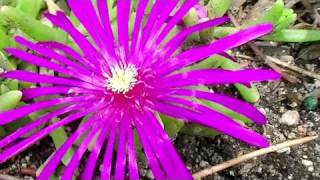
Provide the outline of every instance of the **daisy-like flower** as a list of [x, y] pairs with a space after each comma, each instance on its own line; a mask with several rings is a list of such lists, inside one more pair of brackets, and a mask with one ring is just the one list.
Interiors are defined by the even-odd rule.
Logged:
[[[71, 180], [87, 150], [90, 143], [95, 138], [95, 145], [89, 154], [81, 171], [80, 179], [88, 180], [93, 178], [95, 171], [99, 166], [101, 179], [139, 179], [137, 160], [137, 147], [134, 140], [135, 131], [138, 136], [149, 166], [156, 179], [193, 179], [191, 175], [180, 158], [159, 120], [158, 114], [163, 114], [188, 123], [196, 123], [241, 140], [253, 146], [262, 147], [268, 146], [268, 141], [262, 136], [242, 126], [228, 117], [194, 100], [199, 99], [217, 103], [238, 113], [261, 125], [266, 122], [265, 117], [251, 105], [224, 95], [198, 90], [193, 86], [240, 83], [247, 84], [253, 82], [280, 79], [279, 74], [264, 69], [230, 71], [218, 69], [205, 69], [185, 71], [180, 70], [212, 55], [222, 53], [272, 31], [272, 24], [263, 24], [248, 28], [203, 46], [192, 48], [180, 53], [177, 51], [187, 36], [195, 32], [224, 23], [229, 19], [224, 17], [206, 21], [184, 29], [165, 43], [164, 39], [175, 26], [198, 1], [194, 0], [186, 0], [179, 3], [179, 0], [157, 0], [152, 6], [150, 13], [144, 22], [144, 16], [149, 0], [139, 0], [136, 8], [133, 32], [129, 33], [128, 23], [132, 5], [130, 0], [117, 0], [116, 7], [117, 32], [113, 32], [110, 22], [110, 17], [106, 0], [98, 0], [94, 3], [89, 0], [68, 0], [69, 7], [89, 34], [88, 38], [78, 31], [64, 13], [46, 14], [47, 18], [56, 26], [67, 32], [78, 46], [77, 50], [59, 42], [43, 42], [35, 43], [21, 37], [16, 37], [17, 43], [33, 51], [33, 53], [14, 48], [6, 48], [8, 53], [25, 62], [54, 71], [56, 75], [48, 75], [19, 70], [3, 73], [0, 77], [47, 85], [23, 89], [23, 100], [30, 102], [35, 98], [49, 96], [45, 99], [15, 109], [0, 113], [0, 125], [7, 124], [34, 112], [54, 107], [55, 109], [0, 140], [0, 162], [4, 162], [32, 145], [58, 128], [80, 120], [84, 117], [89, 119], [80, 124], [60, 148], [56, 150], [39, 175], [38, 179], [49, 179], [70, 147], [79, 139], [84, 137], [61, 175], [61, 180]], [[32, 130], [46, 124], [46, 126], [23, 139], [20, 138]], [[50, 121], [58, 116], [60, 121]]]

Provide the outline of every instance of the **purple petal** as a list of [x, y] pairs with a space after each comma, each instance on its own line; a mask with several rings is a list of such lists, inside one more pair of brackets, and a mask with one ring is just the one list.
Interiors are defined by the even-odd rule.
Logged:
[[145, 10], [148, 4], [148, 1], [150, 0], [139, 0], [137, 7], [135, 19], [133, 33], [132, 32], [132, 37], [131, 42], [132, 40], [131, 47], [131, 53], [134, 53], [136, 49], [137, 41], [140, 40], [139, 35], [142, 24], [142, 18], [143, 20]]
[[[94, 117], [90, 119], [82, 124], [80, 124], [76, 131], [67, 139], [59, 149], [55, 151], [53, 156], [50, 160], [45, 166], [42, 170], [40, 174], [37, 178], [40, 179], [47, 179], [52, 175], [59, 164], [61, 160], [65, 154], [75, 141], [85, 133], [92, 127], [95, 122], [96, 118]], [[88, 132], [93, 132], [93, 131], [97, 129], [91, 129], [92, 130]]]
[[66, 87], [58, 86], [56, 87], [42, 87], [30, 88], [22, 89], [23, 96], [23, 100], [25, 101], [33, 99], [38, 97], [51, 95], [62, 94], [66, 94], [70, 91], [71, 87]]
[[186, 86], [201, 85], [226, 84], [243, 83], [258, 82], [272, 80], [277, 80], [281, 78], [281, 76], [279, 73], [269, 70], [259, 69], [237, 70], [233, 71], [229, 70], [213, 69], [202, 69], [200, 70], [194, 70], [170, 76], [170, 77], [162, 79], [159, 83], [161, 84], [164, 82], [166, 82], [164, 86], [173, 88]]
[[119, 137], [118, 142], [117, 155], [115, 167], [115, 172], [114, 179], [120, 180], [124, 180], [125, 179], [126, 169], [126, 152], [127, 142], [126, 131], [126, 127], [129, 126], [128, 121], [129, 121], [127, 117], [123, 118], [118, 120], [120, 120]]
[[244, 115], [258, 124], [262, 125], [266, 123], [266, 119], [264, 115], [253, 106], [250, 104], [243, 101], [238, 100], [234, 98], [223, 95], [202, 91], [178, 89], [180, 90], [175, 90], [174, 89], [173, 94], [191, 97], [195, 97], [201, 99], [211, 101], [211, 102], [220, 104], [240, 114]]
[[112, 131], [109, 126], [105, 126], [102, 130], [90, 154], [88, 159], [87, 160], [85, 167], [81, 175], [81, 179], [92, 179], [96, 164], [100, 153], [103, 145], [106, 139], [108, 131]]
[[[164, 170], [161, 169], [161, 165], [156, 156], [156, 153], [153, 151], [149, 141], [146, 134], [145, 134], [144, 130], [140, 128], [136, 128], [138, 135], [143, 147], [144, 152], [148, 161], [149, 166], [155, 178], [156, 179], [163, 180], [161, 179], [166, 179], [165, 176]], [[136, 125], [136, 122], [135, 123]]]
[[[95, 124], [91, 131], [90, 131], [84, 139], [84, 140], [81, 141], [81, 143], [78, 148], [74, 153], [70, 161], [67, 166], [63, 171], [63, 173], [61, 177], [61, 180], [68, 180], [72, 179], [75, 171], [79, 165], [82, 158], [88, 147], [90, 142], [91, 142], [95, 135], [97, 135], [101, 129], [101, 125], [103, 124]], [[96, 121], [102, 120], [100, 119], [96, 119]]]
[[[143, 31], [142, 35], [141, 44], [141, 49], [143, 49], [146, 47], [149, 51], [149, 49], [153, 49], [154, 45], [154, 41], [156, 33], [157, 31], [158, 33], [161, 28], [161, 27], [167, 19], [169, 17], [170, 13], [176, 6], [178, 2], [177, 0], [157, 0], [153, 6], [150, 14], [148, 17], [148, 19]], [[150, 41], [147, 40], [151, 39], [150, 40]]]
[[[97, 110], [96, 106], [95, 108], [90, 107], [92, 108], [84, 109], [77, 113], [70, 115], [63, 119], [49, 126], [34, 134], [23, 140], [4, 150], [0, 153], [0, 162], [2, 163], [24, 150], [33, 144], [46, 136], [53, 131], [60, 127], [70, 123]], [[39, 176], [39, 179], [43, 179], [43, 177], [49, 177], [49, 176], [55, 169], [50, 167], [49, 170], [46, 168], [41, 172], [47, 175]], [[54, 160], [53, 159], [48, 163], [52, 162], [53, 164]], [[55, 161], [59, 161], [61, 158], [60, 159]]]
[[163, 48], [164, 53], [163, 58], [165, 60], [176, 51], [178, 47], [179, 48], [187, 36], [188, 36], [194, 33], [194, 32], [201, 31], [205, 29], [214, 27], [222, 24], [229, 20], [229, 18], [225, 17], [220, 17], [222, 18], [217, 18], [204, 22], [194, 25], [185, 29], [170, 40]]
[[0, 77], [9, 78], [27, 82], [36, 83], [53, 84], [69, 86], [81, 87], [89, 89], [97, 89], [98, 87], [88, 83], [81, 81], [75, 80], [59, 77], [52, 76], [46, 75], [42, 75], [35, 73], [27, 71], [21, 70], [17, 70], [15, 71], [10, 71], [6, 73], [2, 74], [0, 74]]
[[77, 61], [90, 71], [91, 71], [95, 72], [95, 68], [94, 65], [85, 58], [84, 58], [76, 51], [70, 47], [62, 43], [51, 41], [45, 41], [47, 42], [42, 42], [38, 43], [38, 44], [42, 45], [51, 49], [54, 49], [59, 51], [67, 55], [72, 58], [72, 59]]
[[[117, 21], [118, 33], [118, 37], [120, 48], [120, 58], [128, 58], [129, 36], [129, 30], [128, 32], [129, 26], [129, 20], [130, 14], [131, 0], [117, 0]], [[123, 52], [122, 50], [123, 48]]]
[[82, 0], [81, 1], [77, 0], [68, 0], [68, 3], [70, 8], [76, 17], [78, 18], [85, 28], [97, 45], [99, 48], [100, 46], [101, 55], [105, 57], [105, 59], [112, 60], [114, 60], [115, 56], [115, 53], [113, 43], [113, 39], [111, 39], [110, 34], [107, 34], [99, 20], [99, 18], [96, 13], [92, 3], [92, 1]]
[[101, 56], [98, 52], [86, 38], [86, 37], [79, 32], [72, 24], [68, 18], [61, 12], [57, 12], [57, 15], [48, 14], [48, 13], [44, 15], [53, 23], [53, 24], [59, 27], [65, 31], [70, 35], [80, 48], [83, 53], [88, 59], [90, 62], [94, 64], [97, 69], [96, 68], [96, 72], [98, 75], [101, 71], [102, 70], [97, 68], [100, 67], [100, 62], [97, 60], [101, 60]]
[[2, 149], [6, 146], [10, 144], [25, 134], [29, 132], [34, 129], [34, 128], [39, 127], [43, 124], [56, 117], [63, 114], [76, 110], [78, 110], [84, 107], [89, 107], [88, 104], [75, 104], [77, 105], [73, 105], [59, 109], [55, 111], [49, 113], [22, 127], [18, 129], [11, 134], [7, 136], [0, 140], [0, 148]]
[[157, 39], [156, 43], [160, 45], [163, 40], [171, 30], [185, 15], [190, 9], [191, 8], [199, 1], [197, 0], [187, 0], [189, 1], [185, 1], [183, 5], [181, 7], [176, 13], [170, 20], [163, 30], [162, 31]]
[[102, 164], [100, 168], [101, 176], [101, 180], [110, 180], [111, 178], [111, 174], [112, 156], [114, 148], [114, 144], [115, 140], [116, 132], [118, 128], [118, 124], [116, 123], [112, 123], [112, 126], [110, 134], [108, 139], [108, 143], [107, 143], [105, 152]]
[[17, 49], [13, 48], [5, 48], [6, 52], [16, 57], [16, 58], [24, 61], [31, 64], [42, 67], [61, 73], [72, 77], [73, 78], [89, 82], [91, 81], [91, 78], [80, 73], [78, 73], [82, 71], [77, 72], [72, 70], [67, 69], [63, 67], [62, 66], [52, 62], [50, 60], [39, 57], [40, 56], [33, 55], [22, 50]]
[[87, 100], [87, 98], [85, 97], [69, 97], [65, 98], [59, 98], [48, 100], [41, 101], [28, 105], [23, 106], [15, 109], [0, 113], [0, 125], [4, 125], [9, 123], [19, 118], [25, 117], [27, 115], [34, 112], [42, 110], [47, 108], [52, 107], [56, 105], [70, 103], [82, 102]]
[[229, 35], [214, 42], [208, 45], [203, 46], [195, 48], [193, 48], [178, 55], [173, 59], [172, 59], [170, 64], [166, 64], [166, 69], [161, 73], [165, 74], [170, 73], [174, 71], [197, 62], [210, 56], [219, 53], [226, 51], [239, 46], [259, 37], [263, 36], [272, 31], [272, 24], [260, 24], [240, 31], [236, 33]]
[[132, 127], [128, 125], [126, 128], [126, 130], [128, 141], [128, 163], [129, 175], [129, 179], [134, 180], [139, 180], [138, 166], [137, 163], [136, 152], [133, 133]]
[[[269, 146], [268, 141], [262, 136], [255, 132], [245, 128], [228, 117], [220, 113], [218, 113], [202, 105], [191, 102], [181, 99], [177, 100], [176, 97], [174, 102], [172, 102], [172, 97], [168, 100], [173, 103], [177, 103], [181, 104], [183, 102], [185, 107], [192, 107], [198, 110], [198, 112], [192, 111], [188, 109], [174, 105], [167, 104], [159, 102], [156, 104], [156, 108], [159, 112], [175, 118], [177, 118], [185, 121], [190, 122], [196, 123], [211, 128], [228, 135], [241, 140], [249, 144], [259, 147], [265, 147]], [[196, 104], [197, 107], [193, 106]]]
[[[163, 168], [167, 174], [167, 179], [192, 179], [192, 177], [188, 170], [186, 169], [184, 164], [180, 158], [172, 144], [170, 139], [164, 131], [155, 117], [152, 114], [146, 113], [147, 119], [142, 119], [135, 121], [136, 128], [144, 131], [153, 150], [158, 158], [160, 163], [161, 163]], [[173, 168], [176, 171], [172, 171]]]
[[79, 74], [80, 73], [84, 75], [90, 76], [91, 73], [88, 70], [81, 66], [71, 61], [67, 58], [50, 49], [45, 47], [38, 44], [35, 44], [28, 40], [20, 36], [16, 36], [15, 39], [18, 43], [34, 51], [40, 53], [38, 54], [44, 55], [47, 57], [54, 59], [59, 62], [71, 68], [74, 72]]

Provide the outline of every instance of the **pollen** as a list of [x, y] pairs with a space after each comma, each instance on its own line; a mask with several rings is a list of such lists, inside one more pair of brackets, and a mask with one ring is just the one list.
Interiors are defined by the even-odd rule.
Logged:
[[118, 93], [122, 93], [124, 94], [131, 90], [135, 85], [137, 81], [137, 77], [138, 73], [136, 67], [133, 65], [127, 65], [123, 67], [121, 67], [117, 66], [113, 68], [111, 68], [111, 77], [108, 78], [106, 84], [106, 88], [114, 92]]

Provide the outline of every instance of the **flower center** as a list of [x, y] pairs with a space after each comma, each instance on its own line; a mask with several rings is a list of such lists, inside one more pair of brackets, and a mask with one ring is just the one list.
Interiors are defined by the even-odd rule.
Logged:
[[136, 78], [138, 73], [137, 70], [134, 65], [128, 65], [124, 67], [115, 66], [117, 67], [111, 68], [111, 77], [108, 78], [106, 84], [106, 88], [111, 90], [112, 91], [117, 93], [121, 93], [125, 94], [126, 93], [133, 88], [137, 81], [137, 79]]

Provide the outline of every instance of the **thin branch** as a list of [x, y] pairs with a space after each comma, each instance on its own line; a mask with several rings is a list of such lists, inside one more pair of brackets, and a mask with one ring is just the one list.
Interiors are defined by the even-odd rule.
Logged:
[[289, 147], [306, 143], [314, 140], [318, 138], [318, 136], [309, 136], [311, 137], [306, 137], [298, 139], [288, 141], [262, 149], [254, 151], [250, 153], [241, 156], [222, 163], [205, 169], [193, 174], [193, 178], [196, 179], [200, 179], [207, 176], [214, 174], [218, 172], [246, 161], [263, 155], [281, 150]]
[[320, 75], [314, 73], [303, 69], [296, 66], [294, 66], [288, 63], [283, 62], [280, 60], [276, 58], [270, 56], [266, 56], [266, 60], [274, 63], [289, 69], [296, 72], [300, 73], [306, 76], [307, 76], [320, 80]]

